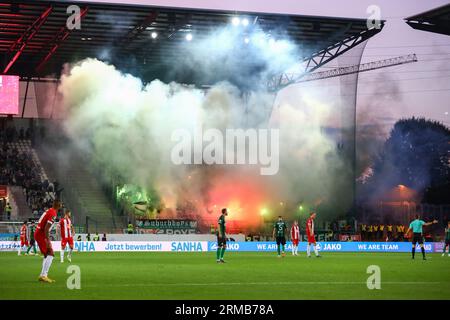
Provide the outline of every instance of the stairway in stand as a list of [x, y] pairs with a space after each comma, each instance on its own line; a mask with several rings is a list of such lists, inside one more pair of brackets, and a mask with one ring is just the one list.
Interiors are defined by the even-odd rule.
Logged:
[[114, 216], [110, 203], [103, 191], [97, 177], [89, 172], [87, 163], [85, 159], [73, 152], [64, 155], [64, 160], [49, 156], [52, 152], [38, 150], [39, 157], [49, 177], [53, 180], [58, 180], [63, 188], [63, 198], [67, 207], [72, 210], [74, 224], [80, 226], [85, 226], [87, 216], [88, 217], [89, 231], [91, 234], [97, 232], [102, 233], [124, 228], [122, 220]]

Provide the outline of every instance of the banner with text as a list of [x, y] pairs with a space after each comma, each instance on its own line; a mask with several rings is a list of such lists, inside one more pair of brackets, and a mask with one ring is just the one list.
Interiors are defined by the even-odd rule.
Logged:
[[141, 219], [136, 221], [136, 226], [139, 230], [139, 233], [165, 234], [196, 234], [198, 226], [198, 221], [194, 220], [182, 219]]
[[[411, 243], [407, 242], [317, 242], [318, 250], [326, 252], [411, 252]], [[266, 252], [273, 252], [277, 250], [277, 246], [275, 242], [227, 242], [227, 250], [232, 251]], [[438, 243], [431, 242], [429, 243], [425, 243], [425, 248], [426, 252], [440, 252]], [[306, 251], [307, 243], [305, 242], [299, 242], [299, 251]], [[217, 250], [217, 243], [213, 242], [209, 242], [209, 250], [213, 251]], [[292, 243], [287, 241], [285, 249], [288, 252], [292, 250]], [[420, 248], [418, 245], [417, 249], [420, 253]]]
[[[80, 252], [196, 252], [217, 251], [217, 243], [204, 241], [107, 241], [103, 242], [91, 241], [76, 241], [74, 244], [74, 250]], [[411, 243], [405, 242], [317, 242], [318, 250], [325, 252], [411, 252]], [[227, 242], [227, 251], [246, 252], [274, 252], [278, 249], [274, 242]], [[0, 241], [0, 251], [17, 251], [21, 242], [15, 241]], [[443, 243], [437, 242], [424, 243], [426, 252], [442, 252]], [[59, 251], [61, 247], [59, 241], [52, 241], [52, 246], [55, 251]], [[306, 251], [306, 242], [299, 243], [299, 251]], [[288, 253], [292, 248], [292, 243], [287, 241], [285, 249]], [[419, 253], [421, 248], [416, 246]]]
[[[74, 251], [83, 252], [199, 252], [208, 250], [208, 242], [204, 241], [122, 241], [76, 241], [74, 244]], [[0, 241], [0, 251], [17, 251], [21, 243], [17, 241]], [[60, 251], [61, 247], [61, 243], [58, 241], [52, 241], [52, 246], [55, 251]]]

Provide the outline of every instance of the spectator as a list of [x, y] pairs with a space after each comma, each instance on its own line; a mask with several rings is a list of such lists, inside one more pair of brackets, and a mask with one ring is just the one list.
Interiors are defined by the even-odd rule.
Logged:
[[5, 209], [6, 217], [7, 220], [11, 220], [11, 216], [12, 208], [10, 204], [8, 203], [10, 202], [8, 202]]
[[25, 133], [25, 139], [30, 140], [32, 136], [32, 131], [30, 127], [28, 127]]
[[367, 229], [367, 239], [368, 241], [372, 241], [373, 239], [373, 226], [370, 224]]
[[361, 237], [363, 241], [364, 241], [368, 240], [366, 239], [366, 235], [367, 225], [365, 224], [361, 224]]
[[373, 237], [375, 241], [377, 241], [379, 236], [379, 228], [378, 224], [374, 224], [373, 227]]
[[107, 241], [106, 234], [103, 234], [102, 241]]
[[42, 183], [42, 189], [44, 190], [48, 190], [49, 183], [48, 179], [45, 179]]
[[385, 226], [384, 224], [380, 224], [379, 227], [379, 237], [377, 237], [381, 240], [384, 240], [383, 235], [384, 237], [384, 232]]
[[389, 223], [386, 228], [387, 230], [387, 241], [391, 241], [392, 239], [392, 232], [393, 228], [392, 223]]
[[133, 223], [132, 225], [130, 221], [128, 225], [127, 232], [129, 234], [133, 234], [134, 232], [134, 228]]

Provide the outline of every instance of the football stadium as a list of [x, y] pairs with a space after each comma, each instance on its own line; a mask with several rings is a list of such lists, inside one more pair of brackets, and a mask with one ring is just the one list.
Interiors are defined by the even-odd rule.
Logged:
[[[60, 1], [0, 1], [0, 159], [0, 300], [256, 300], [450, 300], [450, 5], [445, 1], [361, 1], [323, 2], [277, 1], [166, 1], [118, 0]], [[229, 309], [228, 315], [247, 310]], [[190, 314], [183, 303], [180, 313]]]

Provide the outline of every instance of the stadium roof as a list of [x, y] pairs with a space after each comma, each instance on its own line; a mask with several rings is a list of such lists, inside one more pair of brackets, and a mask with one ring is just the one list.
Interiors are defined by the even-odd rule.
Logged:
[[449, 4], [430, 10], [426, 12], [409, 17], [405, 19], [407, 24], [413, 28], [419, 30], [427, 31], [441, 34], [450, 35], [450, 4]]
[[[216, 28], [230, 24], [232, 18], [237, 15], [248, 18], [250, 28], [256, 27], [267, 33], [277, 33], [295, 42], [301, 49], [302, 59], [321, 57], [320, 61], [314, 60], [313, 65], [321, 66], [335, 57], [379, 32], [382, 29], [367, 29], [366, 19], [360, 19], [239, 12], [176, 8], [102, 3], [39, 1], [25, 0], [21, 1], [0, 1], [0, 51], [2, 55], [2, 72], [8, 74], [15, 74], [24, 77], [38, 77], [48, 75], [59, 76], [64, 63], [77, 61], [87, 57], [96, 57], [110, 62], [125, 71], [134, 70], [141, 65], [142, 72], [138, 75], [147, 80], [158, 78], [167, 81], [174, 80], [165, 71], [166, 65], [161, 64], [161, 60], [180, 59], [184, 54], [178, 44], [185, 40], [187, 33], [192, 33], [197, 40]], [[69, 30], [66, 24], [69, 15], [66, 10], [70, 4], [77, 4], [81, 10], [81, 29]], [[189, 83], [191, 79], [185, 75], [183, 81]], [[157, 38], [152, 38], [153, 31], [158, 34]]]

